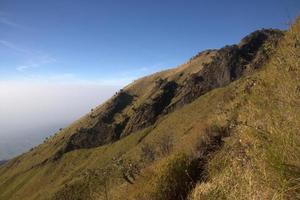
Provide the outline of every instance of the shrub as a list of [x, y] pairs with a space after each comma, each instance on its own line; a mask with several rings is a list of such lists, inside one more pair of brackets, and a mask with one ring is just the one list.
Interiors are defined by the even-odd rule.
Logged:
[[158, 145], [160, 152], [162, 155], [166, 155], [170, 153], [173, 147], [173, 137], [170, 135], [163, 135], [160, 139], [158, 143]]
[[150, 143], [144, 143], [141, 147], [141, 151], [142, 151], [141, 155], [142, 159], [143, 160], [147, 162], [151, 162], [155, 160], [155, 154], [156, 154], [154, 146], [149, 144]]
[[120, 159], [116, 160], [114, 164], [117, 169], [121, 174], [123, 179], [127, 182], [131, 184], [133, 184], [136, 178], [136, 176], [140, 175], [140, 167], [137, 162], [129, 159], [127, 160]]
[[153, 186], [153, 190], [151, 195], [151, 199], [158, 200], [177, 200], [185, 199], [190, 190], [193, 188], [197, 179], [198, 171], [198, 166], [197, 162], [189, 157], [185, 154], [178, 154], [169, 158], [163, 166], [159, 166], [156, 176], [152, 179], [151, 185]]

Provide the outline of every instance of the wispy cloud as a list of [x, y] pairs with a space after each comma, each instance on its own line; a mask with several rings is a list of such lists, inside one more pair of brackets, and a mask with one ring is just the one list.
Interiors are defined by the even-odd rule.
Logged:
[[46, 55], [37, 55], [32, 58], [23, 65], [16, 67], [16, 70], [20, 71], [24, 71], [31, 68], [37, 68], [42, 66], [45, 65], [56, 62], [56, 59], [50, 56], [45, 54]]
[[15, 21], [11, 20], [8, 13], [1, 11], [0, 12], [0, 24], [8, 26], [14, 28], [23, 28], [21, 29], [26, 28], [20, 24], [16, 23]]
[[4, 40], [0, 40], [0, 44], [7, 48], [8, 48], [18, 53], [27, 54], [31, 54], [32, 52], [28, 50], [26, 50], [22, 48], [21, 48], [14, 44], [8, 41]]
[[24, 71], [31, 68], [36, 68], [52, 63], [56, 62], [56, 59], [49, 55], [41, 52], [29, 50], [18, 46], [11, 42], [4, 40], [0, 40], [0, 45], [1, 45], [11, 50], [15, 53], [23, 55], [26, 59], [22, 65], [16, 67], [16, 70], [20, 71]]
[[25, 28], [23, 26], [12, 21], [5, 17], [0, 17], [0, 24], [2, 24], [15, 28]]
[[20, 66], [16, 68], [16, 70], [21, 71], [23, 71], [27, 69], [29, 67], [25, 66]]

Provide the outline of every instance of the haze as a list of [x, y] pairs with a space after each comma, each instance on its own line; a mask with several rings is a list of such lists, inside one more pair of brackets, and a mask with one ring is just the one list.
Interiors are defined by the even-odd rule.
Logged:
[[1, 129], [0, 134], [0, 159], [7, 159], [24, 151], [41, 142], [46, 137], [58, 131], [58, 129], [67, 125], [89, 111], [93, 107], [100, 104], [112, 95], [117, 90], [118, 86], [111, 86], [68, 84], [33, 83], [15, 82], [0, 82], [0, 97], [1, 101], [0, 108], [0, 125]]

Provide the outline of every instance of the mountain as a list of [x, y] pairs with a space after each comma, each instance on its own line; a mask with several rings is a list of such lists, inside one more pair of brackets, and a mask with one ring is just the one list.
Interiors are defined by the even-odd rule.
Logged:
[[299, 125], [300, 121], [300, 19], [295, 24], [286, 32], [270, 29], [256, 31], [243, 38], [239, 44], [201, 52], [179, 67], [159, 72], [135, 81], [118, 92], [110, 99], [66, 128], [63, 129], [32, 150], [9, 161], [0, 167], [0, 199], [44, 199], [58, 200], [103, 199], [172, 200], [187, 199], [191, 200], [206, 199], [299, 199], [300, 145]]

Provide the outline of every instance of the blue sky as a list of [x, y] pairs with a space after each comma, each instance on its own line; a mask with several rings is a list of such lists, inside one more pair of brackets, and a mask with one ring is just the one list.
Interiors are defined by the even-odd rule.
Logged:
[[0, 0], [0, 80], [11, 81], [19, 81], [24, 80], [36, 82], [43, 81], [55, 82], [68, 81], [82, 83], [89, 83], [123, 85], [138, 77], [183, 63], [198, 52], [208, 48], [217, 48], [237, 42], [248, 33], [264, 27], [287, 28], [286, 24], [300, 12], [300, 1], [296, 0], [233, 0], [223, 1], [215, 0], [209, 1], [205, 0], [164, 0], [89, 0], [85, 1], [73, 0]]

